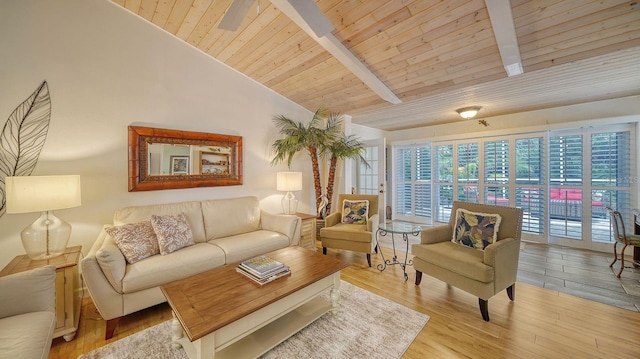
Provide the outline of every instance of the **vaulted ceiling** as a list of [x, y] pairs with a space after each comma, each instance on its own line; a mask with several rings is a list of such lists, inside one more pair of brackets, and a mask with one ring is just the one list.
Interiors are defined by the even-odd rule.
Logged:
[[[478, 117], [484, 117], [640, 94], [640, 6], [637, 1], [603, 0], [445, 0], [316, 0], [315, 4], [334, 27], [333, 31], [319, 38], [301, 27], [284, 7], [290, 0], [255, 0], [236, 31], [216, 28], [232, 0], [112, 0], [120, 5], [240, 72], [312, 111], [321, 107], [351, 115], [355, 123], [385, 130], [392, 130], [459, 121], [455, 109], [472, 105], [483, 106]], [[515, 62], [520, 64], [524, 73], [509, 77], [504, 67]], [[357, 67], [345, 65], [344, 57]]]

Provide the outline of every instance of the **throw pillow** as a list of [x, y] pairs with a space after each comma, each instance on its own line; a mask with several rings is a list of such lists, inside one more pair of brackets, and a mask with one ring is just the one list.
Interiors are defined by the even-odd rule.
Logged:
[[341, 222], [349, 224], [367, 224], [369, 201], [367, 200], [343, 200], [342, 213], [342, 218]]
[[484, 250], [488, 245], [497, 242], [497, 235], [501, 219], [500, 214], [492, 214], [478, 213], [459, 208], [456, 212], [456, 218], [452, 242], [480, 250]]
[[161, 254], [164, 255], [171, 253], [179, 249], [195, 244], [192, 232], [184, 213], [181, 213], [175, 216], [167, 215], [163, 216], [151, 215], [151, 223], [156, 234]]
[[146, 220], [141, 222], [109, 227], [104, 229], [114, 240], [116, 244], [124, 256], [128, 263], [132, 264], [151, 256], [160, 253], [157, 237], [150, 221]]

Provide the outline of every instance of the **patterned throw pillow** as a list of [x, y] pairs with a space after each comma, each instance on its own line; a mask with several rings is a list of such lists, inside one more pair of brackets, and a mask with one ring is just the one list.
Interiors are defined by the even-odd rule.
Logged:
[[367, 224], [369, 201], [367, 200], [343, 200], [342, 214], [342, 218], [341, 222], [348, 224]]
[[105, 230], [114, 240], [116, 244], [125, 257], [128, 263], [133, 264], [143, 259], [160, 253], [157, 237], [150, 221], [146, 221], [105, 228]]
[[497, 235], [501, 219], [500, 214], [489, 214], [472, 212], [459, 208], [456, 212], [456, 218], [452, 242], [480, 250], [484, 250], [488, 245], [497, 242]]
[[186, 216], [183, 212], [175, 216], [167, 215], [163, 216], [151, 215], [151, 223], [158, 239], [158, 242], [161, 254], [164, 255], [171, 253], [179, 249], [195, 244], [193, 237], [192, 231], [186, 219]]

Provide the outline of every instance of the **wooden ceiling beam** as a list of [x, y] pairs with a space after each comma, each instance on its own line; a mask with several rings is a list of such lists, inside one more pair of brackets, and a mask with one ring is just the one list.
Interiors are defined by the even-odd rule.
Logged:
[[503, 64], [508, 76], [515, 76], [523, 73], [522, 61], [520, 57], [520, 53], [510, 1], [508, 0], [485, 0], [487, 7], [495, 38], [499, 49]]
[[318, 37], [307, 22], [301, 15], [296, 8], [294, 8], [288, 0], [272, 0], [271, 2], [296, 23], [304, 31], [321, 45], [324, 49], [330, 53], [348, 69], [364, 82], [368, 87], [384, 100], [393, 104], [398, 104], [402, 102], [383, 82], [379, 79], [352, 53], [332, 34], [328, 33], [321, 37]]

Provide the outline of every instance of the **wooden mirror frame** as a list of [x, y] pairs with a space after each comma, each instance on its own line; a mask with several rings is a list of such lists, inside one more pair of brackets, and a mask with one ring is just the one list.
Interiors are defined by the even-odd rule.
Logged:
[[[242, 185], [243, 181], [242, 172], [242, 136], [237, 136], [175, 130], [136, 126], [128, 126], [128, 191], [142, 191], [220, 186]], [[229, 163], [230, 170], [228, 174], [192, 174], [170, 175], [149, 175], [148, 148], [149, 143], [184, 144], [206, 146], [222, 146], [231, 148]]]

